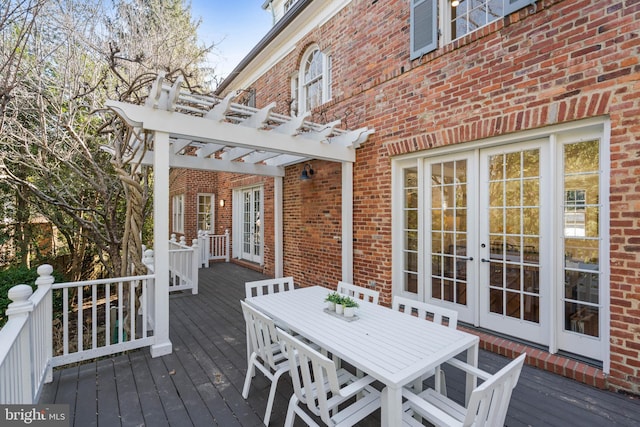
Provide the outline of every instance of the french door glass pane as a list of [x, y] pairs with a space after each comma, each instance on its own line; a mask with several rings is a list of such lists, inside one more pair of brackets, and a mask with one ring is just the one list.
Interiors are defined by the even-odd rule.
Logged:
[[431, 298], [451, 302], [462, 305], [467, 305], [467, 171], [467, 160], [431, 163], [431, 265]]
[[211, 210], [212, 204], [210, 195], [198, 195], [198, 230], [210, 231], [211, 227]]
[[261, 254], [261, 203], [260, 190], [253, 190], [253, 214], [254, 232], [253, 240], [254, 248], [253, 255], [260, 256]]
[[564, 266], [564, 324], [565, 330], [592, 336], [599, 336], [599, 246], [599, 218], [600, 214], [599, 197], [599, 141], [595, 140], [565, 145], [563, 160], [564, 173], [563, 204], [564, 248], [565, 259]]
[[252, 232], [251, 221], [251, 192], [245, 191], [243, 195], [244, 196], [243, 205], [243, 251], [249, 255], [251, 251], [251, 236]]
[[489, 156], [489, 230], [490, 244], [489, 307], [491, 312], [518, 319], [539, 323], [539, 271], [540, 207], [539, 183], [540, 179], [540, 153], [538, 149], [529, 150]]
[[404, 273], [404, 291], [414, 293], [418, 292], [418, 209], [418, 177], [417, 168], [408, 168], [404, 170], [403, 185], [404, 198], [403, 211], [403, 231], [404, 237], [403, 252], [404, 264], [403, 262]]

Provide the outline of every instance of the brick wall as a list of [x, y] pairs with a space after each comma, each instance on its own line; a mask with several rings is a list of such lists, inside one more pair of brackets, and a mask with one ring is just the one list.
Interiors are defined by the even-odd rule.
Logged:
[[[343, 116], [343, 127], [369, 126], [377, 131], [358, 151], [354, 169], [354, 283], [363, 285], [374, 279], [385, 304], [391, 301], [391, 190], [390, 157], [399, 155], [607, 114], [611, 121], [611, 219], [611, 373], [608, 379], [610, 387], [640, 394], [640, 157], [640, 0], [542, 0], [414, 61], [409, 60], [409, 1], [403, 0], [376, 2], [355, 0], [330, 21], [305, 36], [296, 49], [256, 82], [258, 107], [277, 100], [281, 113], [288, 113], [289, 80], [307, 46], [317, 42], [322, 49], [330, 49], [333, 60], [333, 100], [314, 111], [312, 121], [324, 122]], [[317, 174], [310, 183], [298, 181], [301, 165], [288, 168], [285, 183], [285, 273], [303, 284], [334, 285], [340, 276], [340, 246], [333, 236], [340, 236], [340, 165], [313, 161]]]

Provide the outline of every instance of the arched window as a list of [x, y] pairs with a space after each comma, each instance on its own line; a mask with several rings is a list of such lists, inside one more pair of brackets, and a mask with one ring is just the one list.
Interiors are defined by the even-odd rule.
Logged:
[[301, 102], [295, 102], [292, 106], [293, 110], [299, 109], [298, 113], [302, 113], [313, 109], [328, 101], [331, 97], [331, 80], [330, 76], [331, 70], [331, 57], [320, 51], [317, 46], [311, 46], [303, 56], [300, 66], [298, 77], [294, 79], [292, 85], [293, 99]]

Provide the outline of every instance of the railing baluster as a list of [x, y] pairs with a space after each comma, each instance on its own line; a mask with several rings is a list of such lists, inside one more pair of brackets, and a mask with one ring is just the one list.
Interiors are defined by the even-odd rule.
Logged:
[[148, 328], [147, 323], [148, 323], [147, 318], [148, 314], [147, 311], [147, 291], [148, 287], [147, 285], [148, 281], [142, 279], [141, 283], [142, 289], [142, 299], [141, 303], [142, 311], [142, 338], [146, 338], [148, 333], [147, 328]]
[[83, 351], [83, 334], [84, 330], [83, 323], [83, 286], [76, 288], [78, 289], [77, 296], [77, 304], [78, 308], [77, 315], [77, 329], [76, 327], [78, 342], [77, 347], [78, 351]]
[[92, 348], [97, 348], [97, 297], [96, 293], [97, 291], [97, 287], [98, 286], [94, 285], [91, 287], [92, 291], [92, 309], [91, 307], [92, 313]]
[[123, 282], [117, 282], [118, 290], [118, 314], [116, 322], [118, 326], [118, 343], [123, 343], [123, 328], [124, 324], [123, 319]]
[[107, 347], [111, 345], [111, 309], [110, 305], [111, 301], [110, 285], [107, 283], [105, 286], [105, 301], [106, 299], [105, 306], [105, 346]]
[[68, 315], [68, 288], [64, 288], [63, 291], [63, 354], [65, 355], [69, 354], [69, 346], [68, 339], [69, 335], [68, 320], [69, 322]]
[[130, 340], [134, 340], [136, 337], [136, 330], [135, 328], [136, 324], [135, 320], [137, 315], [136, 311], [135, 302], [136, 288], [137, 284], [135, 280], [129, 281], [129, 304], [130, 310], [129, 308], [130, 324], [130, 336], [127, 338]]

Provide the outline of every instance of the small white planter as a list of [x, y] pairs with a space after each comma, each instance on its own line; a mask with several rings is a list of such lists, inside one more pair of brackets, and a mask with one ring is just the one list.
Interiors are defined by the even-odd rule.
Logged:
[[336, 311], [336, 306], [335, 302], [331, 301], [327, 301], [327, 309], [330, 311]]
[[335, 309], [336, 313], [339, 314], [343, 314], [343, 312], [344, 306], [341, 304], [336, 304]]
[[354, 307], [344, 307], [344, 316], [348, 318], [354, 317], [356, 308]]

